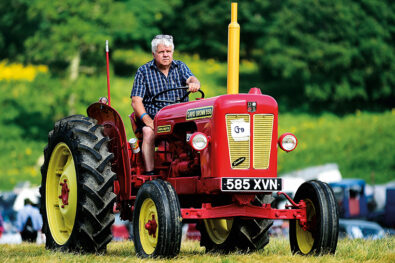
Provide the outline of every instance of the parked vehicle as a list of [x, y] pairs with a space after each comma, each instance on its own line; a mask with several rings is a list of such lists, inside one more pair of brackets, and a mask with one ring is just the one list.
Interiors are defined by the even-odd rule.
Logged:
[[13, 207], [16, 199], [17, 198], [17, 194], [11, 191], [10, 192], [6, 192], [0, 193], [0, 210], [4, 221], [13, 223], [16, 219], [16, 212]]
[[386, 204], [384, 210], [384, 214], [383, 225], [387, 227], [389, 227], [395, 229], [395, 186], [388, 186], [386, 190]]
[[365, 194], [365, 181], [361, 179], [344, 179], [338, 182], [332, 182], [328, 184], [332, 187], [334, 192], [339, 209], [341, 218], [366, 218], [368, 215], [368, 211], [367, 198]]
[[339, 237], [342, 238], [359, 239], [357, 238], [364, 239], [380, 239], [385, 237], [385, 232], [383, 228], [378, 224], [374, 222], [362, 220], [352, 219], [339, 219]]
[[[394, 185], [390, 183], [386, 185], [368, 187], [363, 179], [345, 179], [338, 182], [333, 182], [329, 183], [335, 194], [336, 200], [339, 207], [340, 215], [341, 218], [350, 219], [364, 219], [375, 222], [386, 228], [395, 228], [395, 189]], [[371, 194], [367, 194], [367, 189], [370, 190]], [[376, 199], [378, 193], [381, 199]]]

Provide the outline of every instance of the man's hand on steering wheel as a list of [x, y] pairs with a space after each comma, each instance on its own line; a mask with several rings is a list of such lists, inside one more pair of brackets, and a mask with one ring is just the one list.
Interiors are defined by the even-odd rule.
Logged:
[[[160, 108], [164, 106], [159, 103], [166, 103], [170, 104], [184, 102], [184, 101], [189, 95], [192, 91], [189, 90], [190, 89], [189, 85], [184, 87], [172, 88], [158, 93], [152, 97], [152, 100], [151, 100], [154, 105]], [[171, 91], [175, 91], [173, 90], [188, 90], [186, 93], [182, 98], [177, 98], [176, 100], [160, 99], [158, 98], [162, 95]], [[204, 98], [204, 93], [200, 88], [200, 84], [198, 84], [198, 88], [199, 87], [195, 92], [197, 91], [198, 92], [201, 94], [201, 99]]]
[[196, 82], [190, 82], [192, 83], [188, 83], [188, 87], [190, 88], [187, 90], [193, 93], [196, 92], [200, 89], [200, 83]]

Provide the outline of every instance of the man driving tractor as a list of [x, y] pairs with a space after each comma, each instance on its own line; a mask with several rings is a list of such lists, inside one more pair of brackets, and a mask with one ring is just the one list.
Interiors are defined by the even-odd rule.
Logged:
[[[184, 86], [188, 86], [189, 90], [183, 89], [179, 89], [165, 94], [163, 98], [172, 100], [176, 100], [185, 96], [187, 92], [197, 92], [200, 88], [200, 82], [192, 73], [185, 63], [177, 60], [173, 60], [173, 54], [174, 50], [173, 37], [169, 35], [156, 35], [151, 43], [153, 59], [139, 68], [136, 73], [131, 94], [132, 103], [131, 104], [136, 115], [137, 130], [133, 132], [143, 134], [142, 152], [144, 159], [146, 171], [146, 175], [151, 175], [155, 174], [154, 167], [154, 126], [153, 121], [154, 117], [159, 110], [170, 103], [162, 102], [160, 107], [152, 103], [152, 98], [156, 95], [164, 91]], [[184, 101], [188, 101], [187, 97]]]

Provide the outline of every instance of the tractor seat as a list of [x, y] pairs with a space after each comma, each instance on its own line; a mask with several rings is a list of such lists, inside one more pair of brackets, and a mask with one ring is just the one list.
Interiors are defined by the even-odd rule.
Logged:
[[133, 113], [129, 115], [129, 116], [131, 123], [132, 128], [135, 135], [138, 140], [142, 141], [143, 137], [142, 131], [141, 129], [137, 129], [139, 128], [138, 124], [139, 120], [138, 120], [136, 115], [134, 111]]

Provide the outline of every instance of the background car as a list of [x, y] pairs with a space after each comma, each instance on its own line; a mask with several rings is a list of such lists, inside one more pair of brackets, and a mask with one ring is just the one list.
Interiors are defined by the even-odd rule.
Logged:
[[383, 228], [377, 223], [363, 220], [349, 219], [339, 219], [339, 237], [342, 238], [358, 239], [356, 238], [365, 239], [380, 239], [385, 237], [385, 232]]

